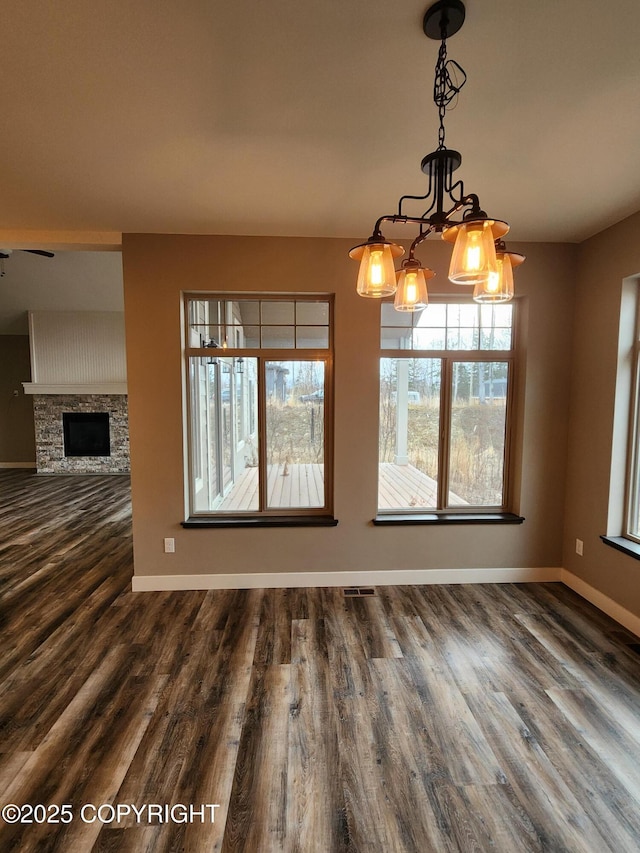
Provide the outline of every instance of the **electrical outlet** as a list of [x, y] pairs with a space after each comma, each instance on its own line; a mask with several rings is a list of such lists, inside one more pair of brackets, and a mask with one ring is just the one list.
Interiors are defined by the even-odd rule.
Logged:
[[164, 538], [164, 553], [175, 553], [175, 538]]
[[580, 539], [576, 539], [576, 554], [580, 556], [583, 556], [583, 541]]

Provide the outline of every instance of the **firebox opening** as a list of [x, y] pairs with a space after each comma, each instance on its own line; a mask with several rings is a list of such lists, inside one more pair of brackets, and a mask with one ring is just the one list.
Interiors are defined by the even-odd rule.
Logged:
[[66, 456], [110, 456], [110, 444], [109, 413], [63, 413], [64, 452]]

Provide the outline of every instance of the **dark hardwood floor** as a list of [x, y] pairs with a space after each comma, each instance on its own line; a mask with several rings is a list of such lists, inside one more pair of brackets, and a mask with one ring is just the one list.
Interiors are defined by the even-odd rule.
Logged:
[[[640, 656], [629, 646], [636, 638], [560, 584], [379, 587], [373, 597], [345, 598], [340, 589], [294, 589], [131, 594], [132, 568], [128, 482], [124, 477], [40, 477], [22, 472], [0, 472], [0, 804], [69, 804], [70, 823], [42, 823], [43, 811], [34, 810], [31, 823], [0, 823], [0, 851], [189, 851], [306, 852], [557, 851], [632, 853], [640, 849]], [[172, 822], [141, 810], [148, 805], [220, 805], [186, 823], [176, 822], [190, 814], [174, 809]], [[109, 822], [116, 805], [138, 807], [140, 820], [131, 812]], [[103, 804], [104, 824], [93, 808]]]

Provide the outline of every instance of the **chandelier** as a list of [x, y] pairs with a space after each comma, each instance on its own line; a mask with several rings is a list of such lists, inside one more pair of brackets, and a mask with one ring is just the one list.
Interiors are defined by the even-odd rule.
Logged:
[[[433, 100], [439, 111], [438, 148], [423, 158], [420, 168], [429, 177], [426, 195], [404, 195], [399, 200], [396, 214], [380, 216], [368, 240], [350, 250], [350, 257], [361, 262], [356, 291], [362, 296], [379, 298], [395, 294], [394, 307], [401, 312], [422, 310], [428, 302], [426, 281], [435, 275], [434, 271], [424, 267], [415, 256], [416, 248], [432, 233], [440, 233], [444, 241], [454, 244], [448, 278], [455, 284], [474, 286], [473, 299], [480, 303], [507, 302], [513, 298], [513, 269], [525, 260], [524, 255], [507, 251], [503, 238], [510, 229], [505, 221], [490, 218], [482, 208], [477, 195], [465, 193], [462, 180], [454, 181], [454, 173], [462, 163], [460, 152], [445, 147], [445, 112], [455, 101], [466, 80], [466, 74], [458, 63], [447, 58], [447, 39], [461, 29], [465, 16], [463, 0], [438, 0], [425, 13], [423, 27], [425, 35], [441, 42], [435, 69]], [[381, 229], [382, 222], [418, 225], [418, 232], [399, 271], [394, 269], [394, 260], [404, 255], [404, 248], [384, 238]], [[407, 202], [422, 202], [428, 205], [420, 216], [408, 215], [405, 211]]]

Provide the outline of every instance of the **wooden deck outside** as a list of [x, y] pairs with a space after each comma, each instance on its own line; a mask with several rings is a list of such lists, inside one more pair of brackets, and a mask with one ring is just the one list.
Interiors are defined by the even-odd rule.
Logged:
[[[268, 465], [267, 498], [269, 508], [304, 508], [323, 507], [325, 503], [324, 496], [324, 466], [319, 464], [288, 464], [286, 474], [284, 465]], [[258, 510], [258, 467], [245, 469], [221, 504], [218, 508], [225, 511], [239, 512], [254, 511]]]
[[[273, 508], [305, 508], [322, 507], [324, 503], [324, 466], [317, 464], [290, 464], [285, 475], [283, 465], [268, 466], [268, 507]], [[437, 504], [437, 485], [435, 480], [411, 465], [398, 465], [391, 463], [380, 463], [379, 492], [379, 510], [418, 508], [434, 508]], [[219, 507], [223, 511], [240, 512], [256, 511], [258, 507], [258, 468], [246, 468]], [[466, 505], [465, 501], [454, 494], [451, 505]]]
[[[432, 509], [437, 506], [437, 484], [435, 480], [417, 469], [411, 465], [399, 465], [392, 463], [379, 463], [379, 487], [378, 506], [380, 510], [418, 508]], [[461, 506], [468, 504], [465, 500], [454, 494], [450, 494], [450, 505]]]

